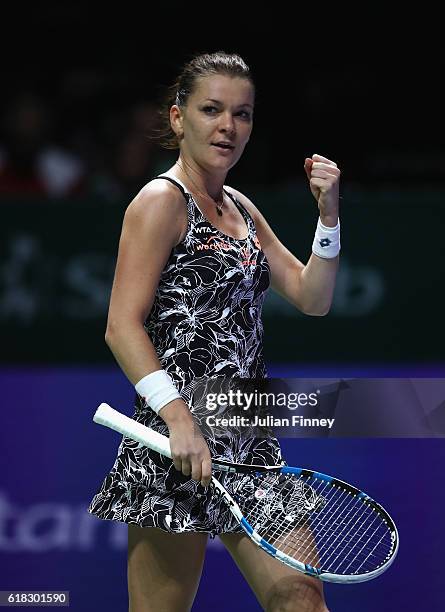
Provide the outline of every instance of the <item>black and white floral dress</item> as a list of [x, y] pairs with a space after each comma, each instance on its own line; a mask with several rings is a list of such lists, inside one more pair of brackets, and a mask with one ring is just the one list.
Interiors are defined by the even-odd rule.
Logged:
[[[262, 348], [263, 330], [261, 316], [264, 299], [270, 283], [270, 267], [256, 235], [253, 219], [236, 198], [225, 190], [244, 218], [248, 232], [246, 239], [236, 239], [221, 232], [206, 220], [192, 196], [181, 182], [167, 175], [161, 177], [172, 182], [183, 192], [188, 212], [187, 236], [172, 251], [161, 276], [151, 311], [145, 323], [145, 329], [153, 343], [162, 367], [169, 373], [196, 419], [193, 388], [197, 380], [219, 377], [232, 377], [260, 379], [267, 377]], [[213, 537], [220, 533], [240, 531], [229, 512], [211, 497], [210, 491], [175, 469], [171, 461], [123, 436], [114, 465], [91, 502], [88, 511], [100, 518], [136, 524], [142, 527], [156, 527], [169, 532], [207, 532]], [[274, 464], [283, 463], [278, 441], [273, 437], [258, 438], [227, 432], [226, 436], [206, 436], [212, 456], [242, 463]], [[133, 419], [168, 436], [167, 425], [137, 394]], [[238, 475], [217, 473], [220, 479], [238, 479]]]

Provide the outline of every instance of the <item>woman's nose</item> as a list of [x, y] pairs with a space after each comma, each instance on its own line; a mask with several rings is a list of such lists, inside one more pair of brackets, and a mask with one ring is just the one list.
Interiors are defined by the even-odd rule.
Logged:
[[235, 131], [235, 122], [234, 122], [232, 114], [224, 114], [221, 118], [220, 127], [220, 131], [227, 133], [231, 133]]

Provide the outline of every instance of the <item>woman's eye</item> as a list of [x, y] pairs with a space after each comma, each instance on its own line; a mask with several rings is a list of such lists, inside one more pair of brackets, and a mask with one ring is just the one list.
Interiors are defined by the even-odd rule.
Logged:
[[[219, 108], [209, 105], [211, 106], [206, 106], [202, 109], [204, 113], [209, 114], [215, 114], [219, 112]], [[238, 116], [245, 120], [251, 120], [251, 113], [247, 111], [243, 110], [237, 113]]]

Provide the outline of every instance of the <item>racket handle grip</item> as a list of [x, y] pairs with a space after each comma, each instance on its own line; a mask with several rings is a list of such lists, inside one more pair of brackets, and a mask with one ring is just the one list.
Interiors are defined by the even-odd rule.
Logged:
[[171, 452], [169, 440], [168, 438], [121, 413], [114, 409], [106, 403], [101, 403], [97, 409], [93, 417], [93, 422], [103, 425], [112, 429], [139, 442], [164, 456], [171, 458]]

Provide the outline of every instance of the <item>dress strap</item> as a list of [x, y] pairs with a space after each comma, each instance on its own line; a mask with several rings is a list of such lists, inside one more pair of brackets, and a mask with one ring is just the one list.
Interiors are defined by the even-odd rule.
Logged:
[[182, 193], [187, 203], [188, 202], [187, 193], [185, 187], [178, 179], [174, 179], [166, 175], [159, 175], [155, 177], [151, 180], [160, 179], [164, 179], [170, 182], [176, 186]]
[[250, 214], [236, 197], [231, 193], [228, 190], [224, 189], [224, 193], [226, 193], [233, 202], [245, 220], [249, 230], [249, 235], [252, 231], [255, 235], [254, 226], [254, 222]]

